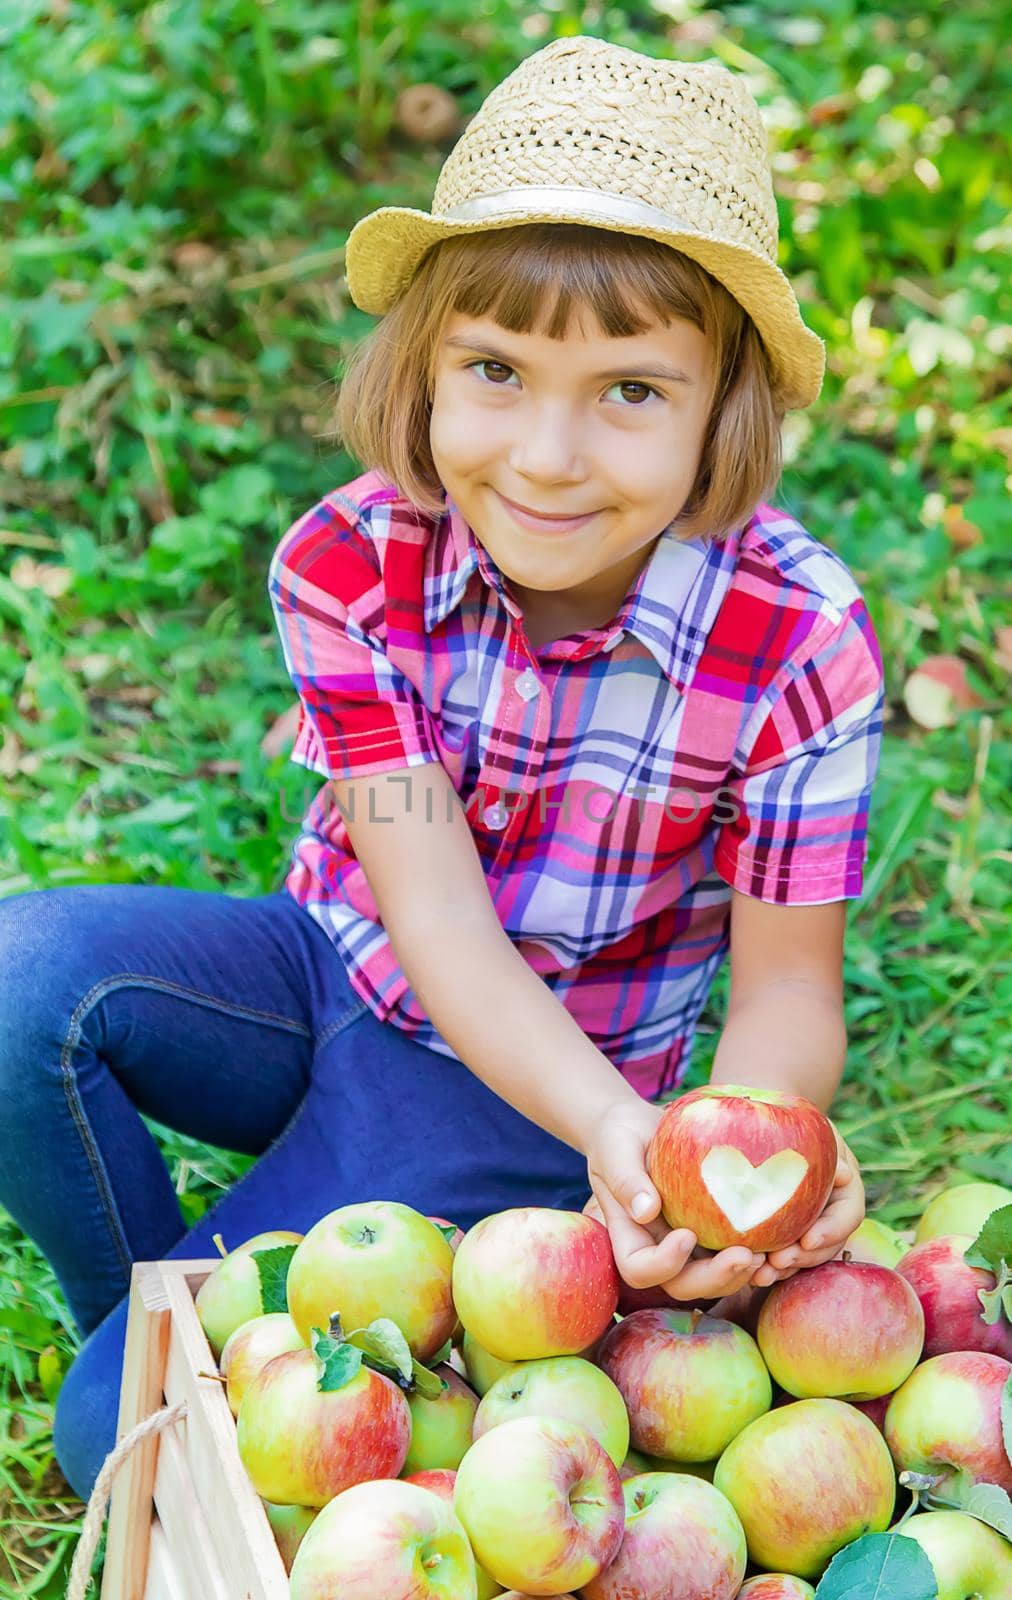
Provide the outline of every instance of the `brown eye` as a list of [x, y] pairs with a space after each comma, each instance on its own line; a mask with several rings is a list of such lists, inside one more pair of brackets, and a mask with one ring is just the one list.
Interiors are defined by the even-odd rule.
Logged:
[[[500, 362], [488, 359], [477, 362], [474, 365], [479, 368], [496, 368], [501, 373], [510, 373], [512, 369]], [[495, 382], [494, 377], [491, 381]]]
[[654, 392], [650, 386], [642, 383], [631, 380], [615, 385], [623, 390], [627, 390], [631, 389], [640, 391], [640, 399]]

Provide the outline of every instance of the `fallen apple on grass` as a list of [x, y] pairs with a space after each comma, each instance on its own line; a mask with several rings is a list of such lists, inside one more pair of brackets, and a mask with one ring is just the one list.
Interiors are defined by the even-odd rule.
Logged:
[[985, 1322], [979, 1292], [994, 1290], [996, 1283], [994, 1275], [986, 1269], [969, 1265], [963, 1257], [974, 1241], [974, 1234], [936, 1236], [914, 1246], [902, 1259], [896, 1270], [911, 1285], [921, 1304], [925, 1320], [924, 1359], [950, 1352], [977, 1350], [1012, 1360], [1012, 1324], [1003, 1313], [992, 1325]]
[[908, 1470], [942, 1478], [941, 1493], [955, 1480], [994, 1483], [1012, 1495], [1012, 1468], [1003, 1443], [1001, 1420], [1001, 1394], [1012, 1373], [1012, 1364], [995, 1355], [974, 1351], [944, 1353], [922, 1362], [893, 1396], [885, 1417], [885, 1437], [898, 1471]]
[[[260, 1272], [253, 1253], [299, 1244], [304, 1236], [287, 1230], [274, 1230], [258, 1233], [225, 1254], [208, 1275], [196, 1293], [195, 1302], [198, 1319], [217, 1360], [230, 1334], [242, 1324], [265, 1313], [269, 1309], [263, 1304]], [[220, 1234], [216, 1238], [221, 1249]]]
[[1012, 1544], [987, 1524], [963, 1512], [939, 1510], [918, 1513], [906, 1520], [898, 1531], [901, 1536], [915, 1540], [925, 1552], [934, 1572], [938, 1588], [938, 1600], [1008, 1600], [1012, 1593]]
[[675, 1463], [711, 1462], [747, 1424], [771, 1408], [772, 1382], [754, 1339], [737, 1325], [694, 1310], [652, 1310], [634, 1312], [612, 1328], [601, 1341], [598, 1363], [619, 1390], [628, 1412], [633, 1448]]
[[338, 1494], [323, 1507], [298, 1549], [290, 1575], [290, 1600], [378, 1600], [477, 1600], [475, 1565], [469, 1542], [451, 1506], [429, 1490], [402, 1481], [382, 1480], [357, 1484]]
[[305, 1344], [288, 1313], [269, 1313], [253, 1318], [237, 1327], [226, 1341], [219, 1358], [219, 1371], [226, 1380], [226, 1395], [233, 1417], [237, 1417], [241, 1400], [251, 1381], [274, 1356], [303, 1348]]
[[622, 1487], [625, 1503], [625, 1532], [618, 1553], [609, 1565], [580, 1589], [583, 1600], [669, 1600], [732, 1600], [738, 1593], [747, 1565], [746, 1541], [740, 1518], [724, 1495], [707, 1483], [688, 1475], [652, 1472], [627, 1479]]
[[983, 1182], [969, 1182], [944, 1189], [928, 1204], [917, 1223], [914, 1234], [914, 1243], [919, 1244], [927, 1240], [945, 1235], [968, 1234], [975, 1238], [992, 1212], [1012, 1203], [1012, 1190], [1001, 1185]]
[[537, 1596], [555, 1596], [568, 1589], [581, 1588], [612, 1562], [624, 1538], [624, 1498], [617, 1470], [602, 1446], [583, 1427], [549, 1418], [521, 1417], [495, 1427], [476, 1441], [457, 1469], [454, 1505], [478, 1561], [502, 1584]]
[[925, 1319], [919, 1299], [909, 1283], [894, 1270], [869, 1263], [834, 1259], [800, 1272], [774, 1285], [759, 1314], [756, 1343], [772, 1376], [781, 1387], [798, 1398], [832, 1397], [844, 1400], [870, 1400], [894, 1391], [910, 1374], [919, 1360], [924, 1342]]
[[806, 1579], [818, 1577], [835, 1553], [864, 1533], [886, 1531], [895, 1505], [896, 1478], [888, 1447], [873, 1423], [853, 1406], [832, 1398], [798, 1400], [773, 1410], [749, 1424], [726, 1448], [716, 1465], [713, 1485], [731, 1501], [744, 1526], [750, 1559], [761, 1568], [785, 1571]]
[[604, 1371], [576, 1355], [527, 1361], [516, 1371], [497, 1380], [480, 1401], [474, 1418], [473, 1439], [517, 1416], [542, 1416], [572, 1422], [586, 1428], [604, 1448], [618, 1469], [625, 1460], [629, 1445], [629, 1419], [621, 1393]]
[[321, 1362], [309, 1347], [273, 1357], [251, 1382], [241, 1401], [237, 1422], [237, 1444], [240, 1458], [259, 1496], [277, 1504], [321, 1507], [348, 1487], [375, 1478], [396, 1478], [403, 1466], [410, 1442], [411, 1417], [406, 1397], [394, 1382], [363, 1364], [339, 1387], [324, 1391], [318, 1387]]
[[611, 1325], [617, 1304], [619, 1280], [607, 1227], [581, 1212], [540, 1207], [521, 1207], [495, 1213], [473, 1225], [453, 1256], [453, 1297], [462, 1325], [486, 1350], [503, 1361], [537, 1359], [552, 1356], [581, 1354]]
[[820, 1215], [832, 1190], [838, 1159], [836, 1138], [831, 1122], [806, 1098], [771, 1090], [725, 1084], [695, 1089], [665, 1105], [646, 1152], [647, 1171], [661, 1197], [663, 1216], [671, 1228], [690, 1228], [700, 1245], [717, 1251], [735, 1245], [767, 1253], [795, 1244]]
[[415, 1390], [407, 1396], [412, 1425], [410, 1445], [401, 1476], [434, 1469], [455, 1469], [471, 1444], [473, 1424], [479, 1402], [478, 1397], [450, 1366], [443, 1364], [432, 1369], [444, 1385], [438, 1397], [429, 1398]]
[[331, 1315], [338, 1312], [347, 1331], [365, 1326], [377, 1318], [389, 1318], [398, 1325], [417, 1361], [427, 1363], [449, 1340], [457, 1320], [450, 1288], [454, 1254], [441, 1229], [422, 1214], [399, 1202], [375, 1201], [344, 1206], [318, 1220], [297, 1247], [288, 1268], [287, 1291], [290, 1314], [307, 1344], [313, 1327], [328, 1328]]

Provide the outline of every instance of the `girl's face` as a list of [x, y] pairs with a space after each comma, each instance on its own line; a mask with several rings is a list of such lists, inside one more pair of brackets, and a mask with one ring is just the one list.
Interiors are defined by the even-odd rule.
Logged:
[[[491, 319], [451, 314], [436, 353], [430, 435], [433, 460], [443, 485], [506, 579], [527, 616], [539, 608], [572, 619], [570, 631], [608, 623], [646, 563], [659, 536], [686, 504], [697, 475], [714, 382], [709, 343], [699, 328], [680, 318], [628, 338], [602, 335], [591, 313], [582, 312], [562, 340], [506, 330]], [[573, 525], [525, 522], [508, 501], [530, 512], [588, 518]]]

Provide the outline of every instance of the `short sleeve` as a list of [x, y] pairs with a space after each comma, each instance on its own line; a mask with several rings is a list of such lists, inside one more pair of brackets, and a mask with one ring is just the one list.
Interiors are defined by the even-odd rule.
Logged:
[[275, 550], [269, 567], [268, 592], [288, 672], [300, 700], [300, 720], [291, 760], [326, 777], [348, 778], [384, 772], [439, 759], [432, 736], [428, 710], [413, 683], [389, 657], [384, 642], [382, 578], [377, 553], [365, 527], [346, 516], [324, 499], [290, 527]]
[[864, 603], [859, 600], [839, 620], [829, 619], [812, 632], [814, 643], [799, 663], [787, 663], [758, 709], [737, 774], [728, 781], [721, 799], [734, 814], [721, 828], [714, 857], [715, 870], [735, 891], [763, 900], [787, 904], [820, 904], [861, 895], [871, 795], [880, 753], [884, 694], [881, 655]]

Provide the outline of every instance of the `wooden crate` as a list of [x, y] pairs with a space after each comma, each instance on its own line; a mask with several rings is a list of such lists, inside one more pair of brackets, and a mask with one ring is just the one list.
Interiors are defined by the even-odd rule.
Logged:
[[132, 1272], [117, 1438], [162, 1407], [186, 1400], [187, 1414], [140, 1442], [121, 1467], [113, 1485], [101, 1595], [103, 1600], [289, 1600], [287, 1575], [263, 1506], [246, 1474], [238, 1455], [235, 1424], [221, 1382], [212, 1376], [217, 1365], [195, 1311], [194, 1296], [216, 1263], [218, 1259], [135, 1263]]

